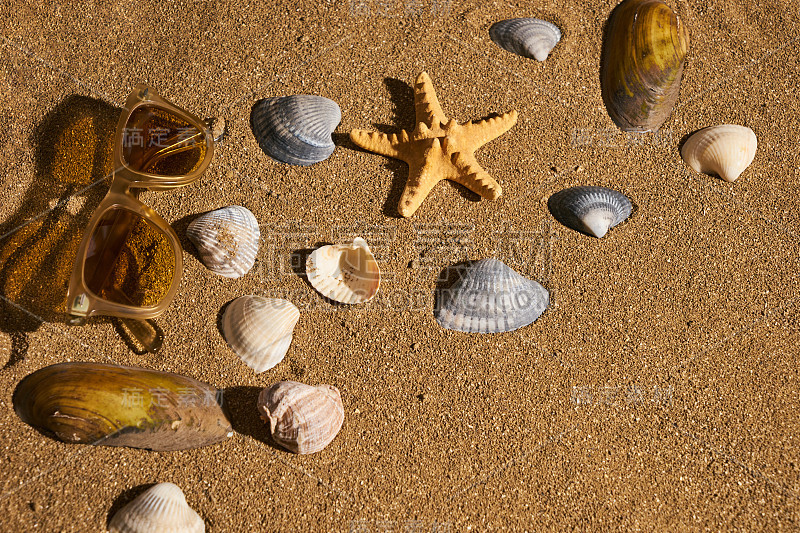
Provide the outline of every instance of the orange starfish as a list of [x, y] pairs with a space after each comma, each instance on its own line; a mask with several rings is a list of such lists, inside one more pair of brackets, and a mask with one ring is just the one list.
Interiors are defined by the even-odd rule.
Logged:
[[485, 198], [496, 199], [502, 194], [502, 188], [478, 163], [474, 155], [475, 150], [509, 130], [517, 121], [517, 112], [513, 111], [493, 118], [459, 125], [455, 119], [448, 120], [441, 109], [430, 78], [424, 71], [417, 78], [415, 86], [415, 107], [417, 126], [411, 134], [402, 129], [399, 135], [391, 135], [364, 130], [351, 130], [350, 137], [355, 144], [369, 151], [405, 161], [409, 166], [409, 177], [397, 208], [401, 216], [408, 217], [414, 213], [433, 187], [441, 180], [448, 179], [464, 186]]

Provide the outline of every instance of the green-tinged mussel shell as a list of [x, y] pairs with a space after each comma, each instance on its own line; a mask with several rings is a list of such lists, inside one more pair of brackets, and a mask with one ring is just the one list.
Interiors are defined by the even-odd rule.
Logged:
[[604, 101], [611, 119], [623, 130], [640, 132], [657, 130], [669, 116], [678, 97], [689, 40], [687, 28], [676, 14], [662, 0], [625, 0], [614, 9], [609, 20], [603, 45], [601, 68], [601, 86]]
[[160, 371], [114, 365], [76, 362], [57, 364], [40, 369], [22, 380], [15, 391], [13, 400], [17, 414], [24, 422], [53, 434], [63, 442], [141, 448], [161, 451], [189, 449], [216, 443], [232, 435], [232, 428], [220, 405], [221, 396], [215, 388], [191, 378]]

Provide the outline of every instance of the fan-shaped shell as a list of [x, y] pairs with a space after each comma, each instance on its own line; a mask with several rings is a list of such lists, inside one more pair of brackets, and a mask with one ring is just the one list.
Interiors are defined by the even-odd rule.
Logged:
[[16, 412], [24, 422], [52, 433], [63, 442], [113, 446], [125, 446], [163, 451], [190, 449], [219, 442], [233, 434], [231, 426], [219, 404], [220, 395], [216, 389], [206, 384], [185, 376], [147, 369], [106, 364], [73, 362], [56, 364], [38, 370], [22, 380], [15, 391], [13, 399]]
[[248, 295], [238, 298], [229, 304], [223, 316], [222, 325], [223, 334], [230, 348], [251, 368], [258, 374], [275, 366], [282, 361], [291, 343], [293, 330], [300, 316], [298, 308], [287, 300]]
[[676, 14], [661, 0], [625, 0], [614, 9], [609, 20], [603, 45], [601, 64], [601, 83], [602, 95], [611, 118], [623, 131], [656, 131], [669, 116], [678, 96], [689, 39], [686, 27]]
[[757, 139], [755, 134], [750, 128], [737, 125], [726, 124], [705, 128], [696, 132], [686, 141], [681, 149], [681, 155], [688, 165], [697, 172], [716, 175], [729, 182], [735, 181], [739, 176], [753, 161], [757, 148]]
[[307, 259], [306, 264], [306, 271], [308, 280], [314, 288], [324, 296], [335, 301], [348, 304], [354, 304], [368, 301], [377, 293], [380, 282], [380, 272], [379, 267], [365, 240], [357, 237], [351, 245], [340, 244], [323, 246], [313, 251]]
[[275, 442], [295, 453], [304, 454], [312, 453], [322, 450], [333, 440], [341, 428], [344, 418], [344, 409], [338, 389], [330, 385], [322, 385], [312, 386], [292, 381], [281, 381], [263, 390], [259, 395], [258, 406], [262, 419], [270, 424], [270, 429]]
[[548, 207], [555, 218], [561, 223], [577, 231], [600, 238], [604, 236], [608, 230], [628, 218], [632, 211], [632, 205], [629, 199], [623, 194], [608, 188], [596, 186], [579, 186], [563, 190], [551, 196], [548, 202]]
[[151, 487], [117, 512], [109, 523], [109, 533], [205, 533], [205, 522], [187, 503], [183, 492], [177, 485], [170, 483], [161, 483]]
[[515, 18], [498, 22], [492, 25], [489, 30], [490, 38], [500, 47], [510, 52], [529, 58], [533, 58], [539, 61], [544, 61], [552, 50], [561, 39], [561, 33], [558, 27], [549, 22], [534, 18]]
[[495, 333], [515, 330], [532, 323], [542, 314], [549, 304], [549, 292], [538, 283], [522, 276], [497, 259], [488, 258], [467, 264], [459, 279], [450, 287], [438, 289], [435, 313], [435, 318], [440, 325], [447, 329], [472, 333]]
[[261, 149], [272, 158], [285, 163], [306, 166], [325, 160], [333, 153], [335, 147], [331, 135], [341, 120], [341, 112], [339, 106], [333, 101], [323, 97], [311, 95], [295, 95], [291, 96], [271, 98], [258, 101], [253, 107], [251, 113], [251, 127]]
[[188, 238], [196, 247], [203, 263], [214, 273], [229, 278], [239, 278], [248, 272], [254, 265], [259, 246], [260, 230], [255, 216], [246, 208], [239, 206], [229, 206], [204, 214], [193, 221], [187, 228], [186, 233]]

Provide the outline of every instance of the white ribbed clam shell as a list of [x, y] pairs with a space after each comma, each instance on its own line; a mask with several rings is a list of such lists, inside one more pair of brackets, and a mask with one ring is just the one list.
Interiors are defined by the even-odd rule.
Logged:
[[118, 511], [109, 523], [109, 533], [205, 533], [205, 524], [201, 517], [187, 504], [184, 494], [177, 485], [170, 483], [160, 483], [150, 488]]
[[369, 300], [377, 293], [380, 282], [380, 272], [378, 264], [364, 239], [356, 237], [351, 245], [340, 244], [323, 246], [313, 251], [307, 259], [306, 264], [306, 271], [308, 280], [314, 288], [324, 296], [335, 301], [348, 304], [362, 303]]
[[544, 312], [549, 303], [549, 292], [538, 283], [522, 276], [497, 259], [488, 258], [470, 263], [462, 273], [460, 278], [449, 288], [442, 288], [437, 291], [436, 306], [434, 312], [437, 322], [446, 329], [472, 333], [494, 333], [511, 331], [531, 324]]
[[295, 453], [304, 454], [312, 453], [322, 450], [333, 440], [341, 428], [344, 418], [344, 409], [338, 389], [330, 385], [320, 385], [314, 386], [292, 381], [281, 381], [263, 390], [259, 395], [258, 408], [262, 418], [270, 424], [270, 429], [275, 442]]
[[240, 297], [229, 304], [223, 316], [222, 323], [223, 334], [229, 346], [241, 359], [246, 364], [258, 374], [275, 366], [282, 361], [292, 341], [292, 333], [300, 315], [298, 308], [287, 300], [248, 295]]
[[561, 39], [561, 33], [557, 26], [549, 22], [534, 18], [515, 18], [498, 22], [492, 25], [489, 30], [490, 38], [503, 49], [528, 58], [533, 58], [539, 61], [544, 61], [552, 50]]
[[681, 149], [681, 155], [688, 165], [696, 171], [702, 173], [716, 175], [729, 182], [735, 181], [739, 176], [753, 161], [757, 148], [757, 139], [755, 134], [750, 128], [737, 125], [726, 124], [704, 128], [696, 132], [686, 141]]
[[259, 225], [254, 215], [246, 208], [239, 206], [229, 206], [204, 214], [189, 224], [186, 233], [188, 238], [196, 247], [203, 263], [214, 273], [229, 278], [238, 278], [244, 275], [253, 267], [258, 250], [260, 234]]
[[561, 191], [551, 196], [548, 202], [548, 207], [555, 218], [566, 226], [591, 236], [602, 238], [609, 230], [629, 217], [632, 211], [632, 205], [630, 201], [624, 194], [609, 188], [597, 186], [576, 186]]

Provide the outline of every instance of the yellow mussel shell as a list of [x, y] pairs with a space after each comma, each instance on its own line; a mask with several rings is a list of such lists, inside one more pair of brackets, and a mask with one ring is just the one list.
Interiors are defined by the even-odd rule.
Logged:
[[189, 449], [216, 443], [232, 435], [232, 428], [220, 405], [221, 396], [215, 388], [191, 378], [175, 374], [139, 368], [104, 364], [75, 362], [52, 365], [39, 370], [23, 379], [15, 391], [13, 400], [16, 412], [23, 421], [48, 433], [65, 442], [113, 446], [124, 446], [162, 451]]
[[662, 0], [624, 0], [612, 13], [607, 26], [601, 61], [601, 87], [604, 101], [610, 117], [624, 131], [644, 132], [657, 130], [669, 116], [678, 96], [689, 40], [687, 28], [676, 14]]

